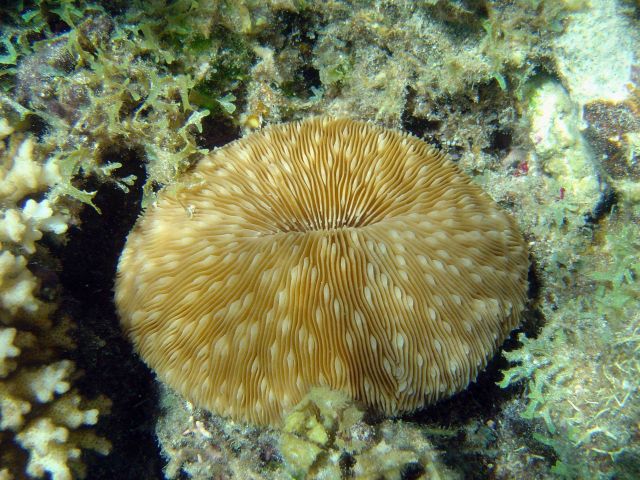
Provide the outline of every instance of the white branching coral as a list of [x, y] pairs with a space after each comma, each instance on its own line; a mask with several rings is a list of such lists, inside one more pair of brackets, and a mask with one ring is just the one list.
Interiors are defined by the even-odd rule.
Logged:
[[35, 253], [35, 242], [41, 239], [44, 232], [52, 232], [58, 234], [66, 232], [67, 228], [66, 218], [62, 215], [54, 214], [50, 200], [45, 200], [38, 202], [29, 198], [22, 209], [12, 208], [3, 212], [0, 221], [0, 241], [9, 241], [21, 245], [24, 250], [30, 254]]
[[[43, 163], [39, 161], [34, 154], [35, 144], [32, 138], [28, 137], [17, 141], [12, 137], [9, 142], [0, 144], [0, 207], [0, 241], [13, 243], [25, 252], [31, 254], [35, 252], [35, 242], [41, 239], [44, 232], [62, 233], [66, 231], [68, 218], [60, 213], [54, 213], [52, 202], [47, 199], [39, 201], [28, 199], [23, 205], [19, 205], [20, 201], [30, 194], [47, 191], [51, 187], [61, 182], [62, 178], [57, 164], [53, 158]], [[0, 119], [0, 142], [14, 132], [6, 119]]]
[[[13, 343], [17, 330], [13, 328], [6, 328], [1, 330], [0, 331], [0, 377], [6, 376], [9, 372], [15, 368], [15, 362], [11, 359], [19, 355], [20, 351]], [[2, 422], [1, 418], [0, 422]]]
[[[14, 147], [10, 145], [9, 154], [3, 158], [3, 167], [0, 171], [0, 198], [4, 201], [11, 201], [15, 202], [23, 198], [30, 193], [45, 189], [59, 182], [61, 178], [58, 166], [52, 158], [44, 164], [38, 163], [34, 158], [34, 148], [35, 144], [32, 138], [28, 137]], [[11, 133], [11, 129], [5, 126], [5, 128], [0, 127], [0, 139], [4, 138], [3, 133]]]
[[37, 243], [45, 233], [60, 235], [67, 231], [69, 216], [61, 205], [60, 196], [50, 193], [65, 181], [54, 159], [45, 161], [34, 139], [17, 134], [9, 121], [0, 117], [0, 480], [22, 478], [24, 474], [34, 478], [50, 478], [54, 480], [70, 480], [84, 477], [86, 472], [81, 458], [82, 450], [92, 449], [104, 454], [110, 451], [110, 443], [86, 428], [96, 424], [100, 414], [108, 413], [110, 402], [104, 397], [88, 403], [72, 386], [77, 374], [75, 364], [62, 354], [75, 346], [69, 332], [74, 326], [65, 316], [51, 316], [57, 305], [38, 299], [39, 281], [28, 268], [29, 259], [38, 249]]
[[37, 281], [31, 273], [26, 267], [27, 262], [24, 256], [15, 256], [10, 252], [5, 250], [0, 252], [0, 307], [10, 313], [14, 314], [19, 309], [31, 312], [37, 311], [39, 301], [35, 298], [33, 293], [37, 285]]

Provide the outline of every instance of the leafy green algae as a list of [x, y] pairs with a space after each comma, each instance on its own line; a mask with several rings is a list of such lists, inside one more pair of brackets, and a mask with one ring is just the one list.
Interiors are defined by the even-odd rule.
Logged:
[[557, 457], [553, 472], [565, 478], [636, 478], [640, 470], [640, 449], [635, 439], [640, 423], [640, 407], [638, 403], [640, 368], [640, 314], [639, 243], [640, 227], [635, 223], [625, 223], [625, 214], [617, 213], [604, 225], [599, 239], [600, 245], [584, 253], [583, 266], [580, 272], [586, 291], [575, 294], [575, 298], [567, 298], [554, 309], [545, 309], [547, 323], [535, 339], [520, 334], [521, 347], [504, 354], [514, 365], [505, 371], [500, 386], [507, 387], [521, 381], [526, 381], [524, 403], [520, 415], [527, 420], [543, 420], [547, 434], [536, 433], [533, 438], [553, 449]]
[[[14, 11], [2, 39], [6, 51], [4, 64], [15, 64], [22, 58], [19, 68], [5, 69], [0, 80], [3, 90], [18, 92], [18, 101], [50, 126], [43, 140], [66, 167], [70, 178], [113, 176], [115, 183], [125, 188], [132, 178], [118, 178], [117, 168], [105, 169], [104, 151], [142, 151], [148, 174], [145, 184], [145, 204], [152, 198], [154, 188], [171, 181], [208, 150], [196, 142], [207, 116], [224, 117], [235, 111], [233, 92], [247, 76], [253, 58], [244, 38], [220, 25], [223, 16], [218, 2], [139, 2], [115, 18], [101, 6], [81, 1], [50, 2], [42, 0]], [[60, 192], [90, 205], [92, 195], [76, 185], [70, 185]], [[51, 28], [57, 21], [65, 25], [60, 34]]]

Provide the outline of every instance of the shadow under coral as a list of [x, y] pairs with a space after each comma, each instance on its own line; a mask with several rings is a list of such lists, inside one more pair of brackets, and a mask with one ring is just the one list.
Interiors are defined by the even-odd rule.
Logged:
[[[536, 305], [539, 301], [540, 283], [538, 268], [534, 260], [530, 267], [529, 274], [528, 307], [525, 311], [520, 325], [507, 339], [486, 367], [466, 389], [450, 398], [409, 415], [403, 416], [403, 420], [424, 425], [428, 432], [427, 436], [443, 454], [443, 459], [447, 465], [462, 473], [466, 479], [502, 478], [493, 471], [497, 458], [505, 448], [509, 448], [509, 441], [500, 437], [506, 431], [526, 441], [529, 450], [551, 464], [556, 460], [551, 449], [532, 440], [532, 430], [536, 425], [522, 418], [520, 401], [525, 387], [522, 383], [503, 388], [497, 384], [503, 379], [503, 371], [509, 367], [509, 362], [500, 352], [517, 349], [520, 345], [518, 334], [522, 331], [528, 338], [535, 338], [546, 321]], [[503, 428], [498, 428], [498, 423], [503, 423]]]

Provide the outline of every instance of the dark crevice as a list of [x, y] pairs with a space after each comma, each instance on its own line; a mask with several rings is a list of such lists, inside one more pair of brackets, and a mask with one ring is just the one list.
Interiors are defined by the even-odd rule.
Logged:
[[240, 138], [240, 130], [237, 124], [229, 117], [222, 118], [218, 116], [207, 116], [202, 119], [202, 132], [197, 132], [195, 136], [196, 142], [199, 148], [213, 149], [227, 144]]
[[306, 43], [312, 46], [315, 44], [316, 36], [315, 34], [316, 28], [314, 15], [312, 11], [303, 9], [296, 12], [285, 10], [280, 11], [277, 16], [277, 20], [274, 24], [277, 28], [279, 34], [293, 44]]
[[114, 173], [120, 177], [136, 174], [137, 180], [127, 195], [116, 183], [105, 183], [91, 177], [83, 187], [88, 190], [98, 190], [93, 200], [103, 214], [90, 207], [84, 208], [81, 214], [81, 224], [70, 228], [66, 245], [51, 244], [47, 245], [62, 264], [58, 276], [63, 289], [61, 312], [70, 315], [78, 326], [76, 333], [77, 349], [74, 353], [77, 367], [85, 373], [76, 384], [87, 399], [103, 394], [113, 401], [112, 414], [100, 418], [97, 428], [98, 433], [112, 441], [112, 451], [108, 457], [86, 453], [85, 458], [91, 479], [98, 480], [115, 478], [137, 480], [162, 478], [163, 462], [156, 442], [154, 428], [157, 400], [157, 393], [153, 375], [133, 352], [130, 344], [122, 334], [113, 301], [113, 286], [117, 262], [126, 238], [140, 211], [140, 202], [145, 175], [144, 168], [138, 155], [132, 151], [111, 152], [108, 160], [116, 160], [124, 165]]
[[287, 96], [303, 99], [308, 99], [315, 95], [317, 90], [321, 89], [320, 73], [314, 64], [314, 49], [318, 38], [317, 33], [319, 18], [310, 10], [301, 9], [297, 12], [282, 11], [278, 13], [276, 22], [270, 32], [271, 37], [267, 40], [277, 49], [278, 54], [295, 54], [299, 61], [294, 62], [291, 74], [276, 86]]
[[299, 73], [303, 80], [306, 88], [306, 92], [312, 92], [312, 88], [318, 89], [322, 87], [322, 83], [320, 79], [320, 75], [319, 70], [312, 66], [304, 66]]
[[512, 144], [512, 132], [508, 130], [494, 130], [491, 135], [490, 142], [490, 146], [487, 150], [487, 153], [491, 153], [498, 154], [506, 152], [509, 150]]
[[417, 137], [423, 138], [429, 134], [436, 132], [438, 132], [441, 127], [442, 122], [438, 120], [429, 120], [422, 118], [403, 116], [402, 123], [403, 129], [411, 133]]
[[339, 459], [339, 464], [341, 472], [343, 478], [352, 478], [354, 474], [353, 473], [353, 467], [355, 466], [356, 462], [355, 458], [349, 453], [345, 451], [342, 454]]
[[419, 138], [424, 138], [438, 132], [442, 126], [442, 122], [439, 120], [413, 116], [410, 112], [414, 110], [416, 101], [416, 91], [410, 87], [407, 92], [407, 97], [406, 104], [401, 117], [401, 124], [403, 129]]
[[401, 480], [416, 480], [420, 478], [424, 478], [423, 476], [426, 472], [424, 466], [417, 462], [413, 462], [406, 465], [401, 469], [400, 476]]
[[609, 215], [612, 211], [617, 202], [617, 196], [615, 190], [607, 184], [605, 187], [592, 211], [585, 216], [585, 222], [592, 225], [596, 224], [605, 217]]

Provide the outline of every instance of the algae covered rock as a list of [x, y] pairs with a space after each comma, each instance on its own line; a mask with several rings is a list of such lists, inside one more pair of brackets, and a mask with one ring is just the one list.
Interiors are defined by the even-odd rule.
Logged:
[[566, 194], [567, 201], [571, 203], [575, 210], [588, 211], [596, 204], [601, 194], [598, 173], [595, 160], [580, 130], [580, 117], [579, 110], [561, 84], [553, 80], [535, 81], [531, 89], [527, 111], [527, 116], [531, 125], [530, 138], [534, 148], [537, 163], [543, 171], [555, 179]]
[[366, 420], [364, 411], [343, 393], [320, 387], [311, 391], [284, 419], [279, 445], [285, 469], [293, 478], [345, 478], [399, 480], [410, 472], [413, 478], [456, 478], [454, 474], [443, 465], [438, 454], [420, 428], [408, 422], [388, 420], [375, 424]]

